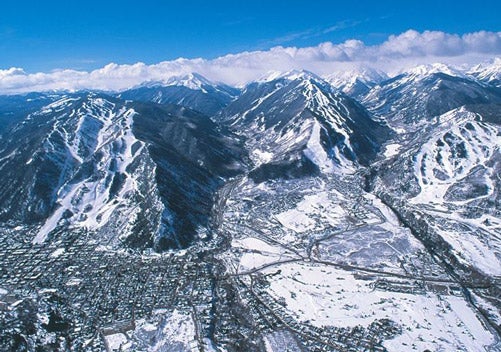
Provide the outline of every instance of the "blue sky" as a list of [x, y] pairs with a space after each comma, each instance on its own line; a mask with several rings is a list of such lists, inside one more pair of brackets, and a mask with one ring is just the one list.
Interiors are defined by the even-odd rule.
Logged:
[[176, 1], [145, 0], [139, 1], [92, 1], [3, 1], [0, 13], [0, 70], [12, 67], [23, 67], [27, 72], [46, 71], [62, 68], [89, 70], [101, 67], [110, 62], [129, 64], [140, 61], [150, 64], [181, 57], [192, 58], [201, 57], [210, 59], [230, 53], [268, 49], [276, 45], [305, 47], [328, 41], [339, 43], [349, 39], [359, 39], [370, 45], [381, 43], [392, 34], [398, 34], [412, 28], [418, 31], [435, 30], [459, 34], [482, 30], [501, 31], [501, 1], [478, 1], [473, 3], [461, 1], [367, 1], [363, 0], [327, 1], [320, 0], [298, 1], [293, 0], [283, 1], [196, 1], [192, 0]]

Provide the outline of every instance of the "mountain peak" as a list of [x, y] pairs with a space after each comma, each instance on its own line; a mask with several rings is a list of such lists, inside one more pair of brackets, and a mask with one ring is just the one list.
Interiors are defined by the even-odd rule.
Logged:
[[487, 63], [483, 63], [475, 66], [468, 71], [467, 74], [474, 77], [480, 81], [496, 85], [497, 86], [501, 86], [501, 57], [496, 57], [491, 61]]
[[323, 82], [325, 81], [322, 78], [315, 74], [309, 71], [305, 70], [291, 70], [286, 72], [280, 71], [271, 71], [269, 72], [261, 78], [256, 81], [260, 83], [264, 83], [282, 79], [290, 81], [301, 80], [311, 80]]
[[478, 71], [488, 69], [492, 70], [501, 71], [501, 57], [498, 57], [486, 62], [478, 64], [472, 67], [470, 71]]
[[359, 67], [351, 70], [337, 71], [325, 76], [324, 79], [335, 88], [352, 97], [359, 98], [363, 96], [369, 92], [371, 88], [380, 83], [388, 78], [387, 74], [381, 71], [368, 67]]
[[194, 72], [190, 72], [190, 73], [178, 75], [174, 75], [162, 80], [150, 81], [143, 83], [138, 87], [146, 87], [150, 88], [155, 87], [181, 86], [194, 90], [198, 90], [205, 91], [205, 87], [210, 86], [217, 86], [217, 84], [209, 80], [200, 74]]
[[433, 74], [441, 73], [456, 77], [464, 77], [464, 74], [458, 70], [448, 65], [440, 63], [436, 63], [430, 64], [419, 65], [407, 70], [401, 73], [414, 79], [419, 79], [427, 77]]
[[166, 85], [171, 85], [184, 86], [191, 89], [199, 90], [203, 90], [203, 86], [212, 86], [217, 85], [203, 76], [194, 72], [192, 72], [182, 76], [174, 76], [170, 78], [166, 81]]
[[357, 81], [364, 83], [379, 83], [389, 77], [383, 72], [369, 67], [360, 67], [350, 70], [336, 71], [330, 74], [323, 77], [336, 88], [344, 86], [349, 84], [353, 84]]

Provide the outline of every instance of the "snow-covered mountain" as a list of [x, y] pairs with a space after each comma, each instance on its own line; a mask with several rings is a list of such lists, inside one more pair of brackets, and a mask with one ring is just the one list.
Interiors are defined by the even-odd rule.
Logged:
[[185, 75], [171, 77], [163, 81], [147, 82], [139, 86], [123, 92], [118, 95], [121, 99], [146, 102], [153, 102], [161, 104], [175, 104], [199, 111], [208, 115], [213, 115], [232, 101], [239, 93], [238, 89], [222, 84], [214, 83], [202, 76], [196, 73], [192, 73]]
[[[225, 179], [244, 172], [248, 154], [253, 168], [248, 176], [258, 183], [268, 180], [293, 179], [315, 175], [353, 174], [377, 160], [397, 160], [406, 181], [406, 197], [433, 194], [445, 200], [458, 198], [459, 186], [451, 187], [478, 170], [478, 165], [495, 155], [496, 134], [488, 124], [496, 123], [501, 94], [498, 88], [477, 81], [472, 75], [439, 64], [417, 67], [388, 80], [380, 72], [365, 70], [338, 75], [337, 86], [313, 74], [304, 70], [270, 74], [246, 86], [243, 91], [212, 83], [198, 74], [174, 77], [121, 93], [118, 98], [96, 93], [54, 94], [5, 97], [4, 111], [12, 110], [25, 118], [5, 136], [0, 152], [0, 176], [13, 181], [0, 186], [1, 221], [29, 226], [34, 242], [41, 243], [60, 227], [78, 227], [97, 232], [114, 244], [121, 242], [141, 248], [155, 246], [159, 248], [185, 247], [198, 235], [205, 236], [215, 195]], [[347, 77], [352, 81], [375, 84], [362, 100], [366, 108], [339, 90]], [[444, 147], [431, 153], [416, 153], [410, 160], [394, 157], [418, 148], [425, 148], [430, 143], [445, 143]], [[448, 116], [463, 128], [445, 133], [434, 142], [425, 142], [442, 129]], [[479, 118], [463, 125], [455, 119], [464, 109]], [[474, 192], [486, 194], [488, 186], [471, 186]], [[469, 145], [448, 146], [451, 140], [468, 141]], [[210, 110], [211, 118], [194, 110]], [[420, 175], [410, 171], [418, 168], [425, 170]], [[433, 167], [428, 163], [441, 159]], [[401, 133], [410, 133], [404, 140]], [[488, 70], [495, 72], [495, 65]]]
[[9, 134], [0, 153], [0, 173], [2, 178], [11, 180], [0, 187], [1, 219], [19, 224], [38, 225], [33, 243], [43, 243], [56, 229], [78, 227], [97, 233], [99, 240], [106, 244], [117, 245], [122, 241], [132, 247], [142, 248], [155, 246], [159, 249], [187, 246], [207, 224], [213, 195], [223, 177], [235, 174], [241, 169], [238, 141], [221, 135], [208, 117], [181, 107], [140, 104], [132, 105], [108, 96], [89, 93], [66, 96], [30, 115]]
[[[411, 222], [421, 217], [419, 228], [426, 228], [423, 240], [433, 242], [438, 251], [443, 250], [442, 256], [466, 276], [499, 275], [495, 267], [499, 267], [501, 260], [496, 232], [501, 221], [499, 209], [499, 136], [501, 91], [496, 87], [484, 84], [471, 75], [444, 65], [437, 64], [417, 67], [381, 83], [370, 91], [362, 102], [377, 116], [385, 121], [399, 133], [395, 137], [388, 140], [379, 162], [372, 166], [372, 174], [377, 190], [396, 211], [401, 211], [401, 216]], [[461, 236], [466, 231], [472, 236]]]
[[434, 65], [422, 65], [414, 68], [381, 83], [369, 91], [362, 101], [363, 105], [376, 116], [385, 121], [399, 133], [415, 132], [429, 125], [433, 118], [463, 105], [501, 103], [501, 92], [498, 88], [486, 86], [458, 71], [445, 65], [436, 64]]
[[334, 87], [351, 97], [356, 99], [360, 99], [364, 96], [375, 86], [388, 78], [388, 77], [384, 72], [367, 67], [360, 67], [360, 68], [352, 70], [334, 72], [334, 73], [325, 76], [324, 79]]
[[501, 58], [497, 57], [490, 63], [486, 63], [477, 65], [467, 71], [467, 74], [472, 76], [477, 79], [488, 84], [498, 87], [501, 87]]
[[501, 224], [500, 200], [501, 186], [499, 175], [501, 171], [501, 156], [499, 147], [501, 143], [501, 120], [498, 114], [496, 120], [486, 116], [484, 108], [478, 109], [474, 106], [456, 108], [440, 116], [433, 128], [423, 130], [409, 143], [398, 145], [399, 153], [391, 159], [383, 161], [374, 168], [376, 189], [397, 209], [410, 218], [421, 218], [422, 226], [428, 226], [423, 235], [426, 241], [434, 242], [434, 246], [444, 251], [443, 256], [463, 275], [470, 277], [498, 277], [501, 273], [501, 242], [498, 235]]
[[388, 131], [385, 127], [374, 121], [358, 103], [336, 90], [325, 81], [311, 73], [303, 71], [295, 71], [280, 75], [274, 75], [247, 86], [239, 98], [222, 111], [219, 117], [228, 123], [235, 132], [247, 137], [247, 144], [254, 162], [258, 168], [252, 173], [259, 180], [282, 175], [286, 177], [319, 171], [323, 173], [330, 173], [336, 170], [353, 171], [357, 164], [367, 164], [378, 152], [381, 141], [385, 139]]

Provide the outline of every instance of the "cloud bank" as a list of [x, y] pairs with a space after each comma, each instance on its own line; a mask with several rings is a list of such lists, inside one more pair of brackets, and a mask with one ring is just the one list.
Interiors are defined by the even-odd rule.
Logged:
[[288, 71], [294, 69], [305, 69], [320, 75], [326, 75], [338, 71], [355, 69], [361, 67], [371, 67], [385, 72], [391, 75], [412, 66], [437, 62], [455, 65], [470, 65], [493, 59], [501, 54], [501, 32], [492, 32], [482, 31], [460, 35], [434, 31], [417, 32], [413, 29], [398, 35], [392, 35], [379, 45], [367, 45], [359, 40], [349, 40], [339, 44], [327, 42], [311, 47], [302, 48], [277, 46], [266, 51], [255, 51], [232, 54], [209, 60], [200, 58], [194, 59], [180, 59], [149, 65], [142, 63], [127, 65], [109, 64], [102, 68], [91, 71], [59, 70], [47, 73], [26, 73], [22, 68], [11, 68], [0, 71], [0, 93], [10, 94], [35, 91], [95, 89], [109, 91], [117, 91], [126, 89], [148, 81], [161, 81], [173, 76], [197, 72], [212, 80], [234, 85], [241, 85], [258, 78], [271, 71]]

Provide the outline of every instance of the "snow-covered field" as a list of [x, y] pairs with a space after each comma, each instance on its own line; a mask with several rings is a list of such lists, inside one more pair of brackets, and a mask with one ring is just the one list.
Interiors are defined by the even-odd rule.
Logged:
[[266, 273], [277, 272], [270, 284], [269, 293], [277, 299], [285, 298], [287, 310], [301, 321], [307, 321], [316, 326], [324, 326], [353, 327], [357, 325], [367, 326], [376, 319], [386, 318], [401, 324], [403, 333], [393, 339], [384, 342], [385, 347], [390, 351], [414, 350], [422, 351], [429, 349], [436, 351], [449, 351], [453, 350], [470, 351], [479, 351], [495, 342], [494, 336], [489, 332], [473, 311], [464, 298], [450, 295], [442, 296], [434, 293], [414, 294], [376, 290], [370, 285], [371, 281], [355, 279], [352, 273], [326, 266], [309, 263], [282, 264], [279, 268], [267, 269]]
[[248, 270], [259, 268], [265, 265], [272, 263], [290, 259], [294, 257], [293, 253], [285, 249], [278, 246], [273, 246], [263, 241], [263, 240], [251, 237], [232, 241], [232, 248], [237, 251], [242, 252], [238, 264], [238, 266], [235, 272], [238, 273]]
[[[297, 204], [295, 208], [275, 215], [276, 219], [285, 227], [298, 233], [314, 230], [319, 230], [328, 226], [333, 227], [337, 227], [341, 226], [342, 220], [346, 214], [340, 202], [344, 197], [335, 194], [331, 195], [324, 191], [313, 194], [306, 195], [302, 201]], [[337, 200], [332, 199], [337, 196]]]
[[[377, 320], [388, 319], [396, 323], [403, 332], [391, 339], [385, 340], [383, 344], [389, 351], [423, 350], [440, 351], [480, 351], [497, 342], [475, 310], [462, 295], [461, 291], [441, 267], [428, 256], [424, 247], [399, 221], [396, 215], [375, 196], [362, 192], [357, 196], [345, 197], [327, 182], [319, 182], [311, 185], [311, 189], [296, 190], [301, 195], [294, 204], [272, 205], [276, 215], [270, 219], [260, 218], [259, 225], [261, 230], [252, 235], [240, 232], [232, 241], [233, 265], [232, 273], [244, 278], [246, 274], [264, 274], [269, 285], [265, 292], [278, 302], [285, 302], [285, 310], [298, 321], [320, 327], [329, 326], [351, 328], [358, 326], [367, 327]], [[309, 258], [305, 251], [294, 252], [287, 248], [296, 248], [290, 238], [315, 240]], [[490, 254], [485, 256], [485, 263], [492, 261], [491, 273], [496, 263]], [[271, 192], [273, 185], [269, 184], [260, 191]], [[231, 209], [238, 203], [235, 199], [228, 203]], [[274, 231], [268, 235], [266, 224]], [[245, 202], [251, 202], [252, 197], [245, 196]], [[281, 231], [283, 237], [275, 235]], [[248, 219], [254, 219], [254, 212]], [[286, 236], [288, 241], [281, 241]], [[466, 240], [462, 245], [469, 245]]]
[[117, 333], [105, 336], [106, 341], [111, 351], [137, 351], [152, 352], [175, 351], [189, 351], [197, 347], [195, 327], [190, 314], [176, 310], [171, 311], [163, 310], [156, 310], [151, 318], [147, 319], [141, 319], [137, 321], [135, 329], [130, 331]]

